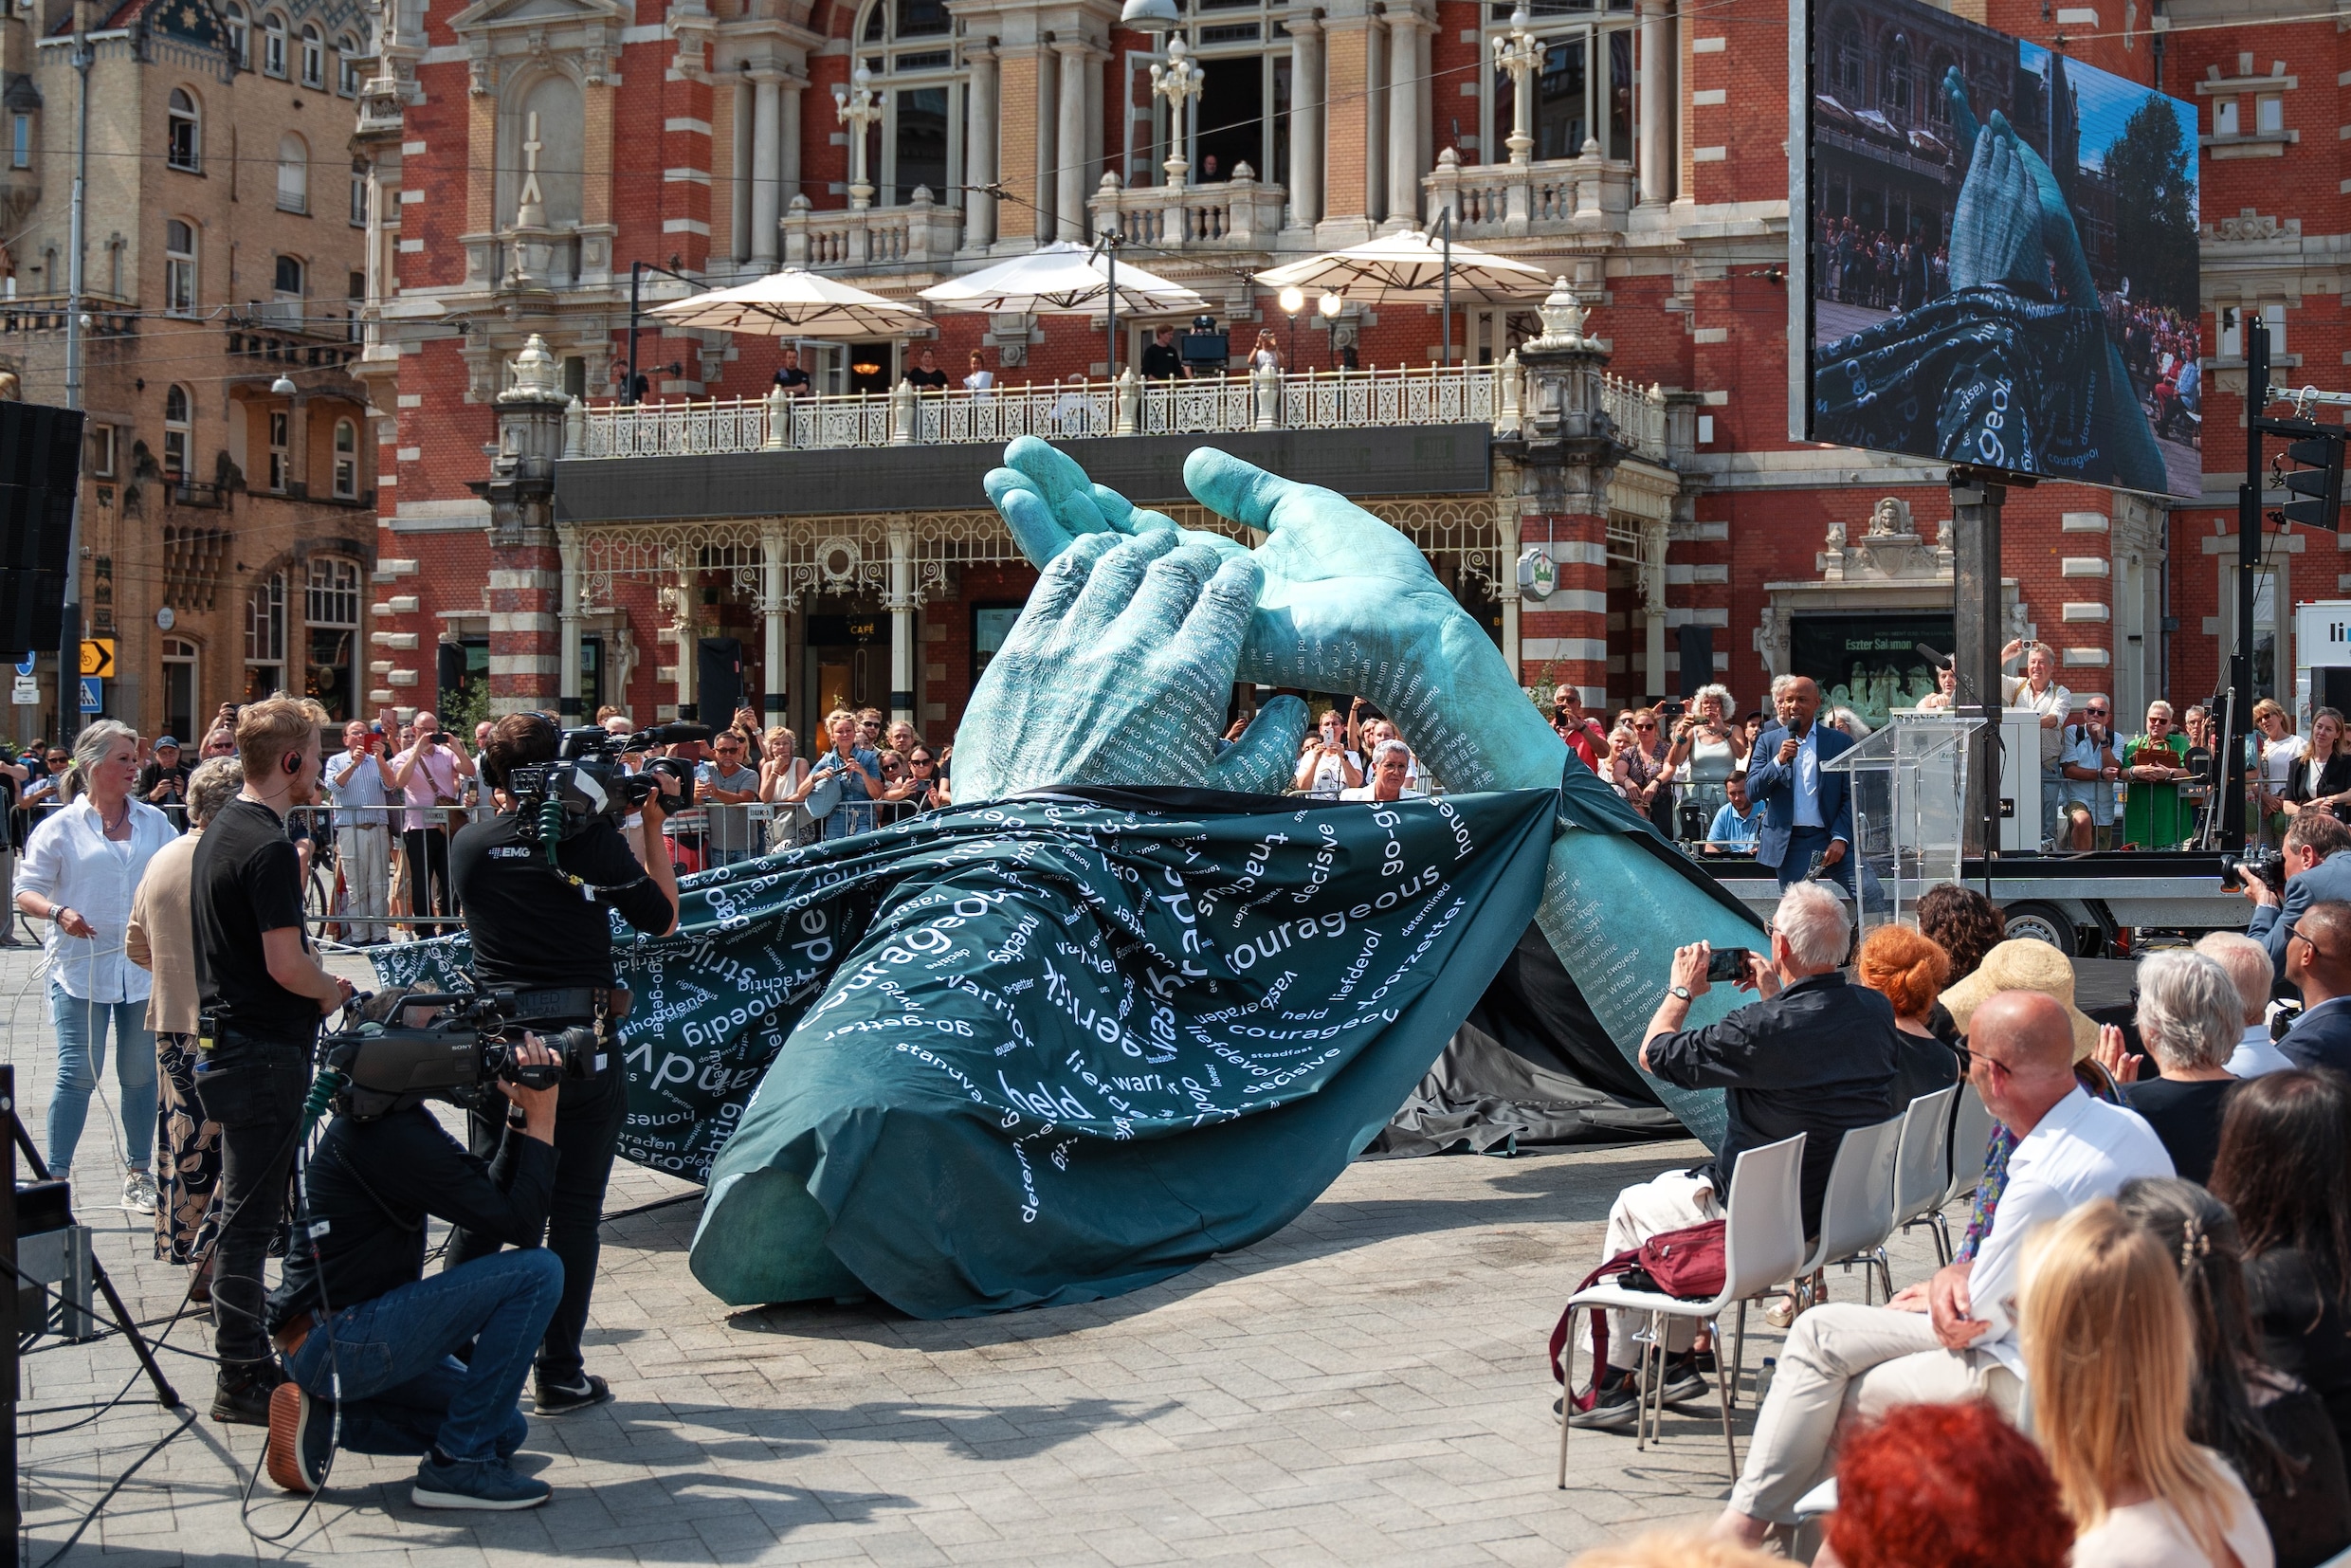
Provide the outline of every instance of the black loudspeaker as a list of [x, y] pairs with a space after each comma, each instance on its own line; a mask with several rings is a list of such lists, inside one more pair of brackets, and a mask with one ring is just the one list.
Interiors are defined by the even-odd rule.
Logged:
[[742, 705], [743, 686], [740, 639], [726, 637], [705, 637], [699, 640], [696, 693], [698, 712], [707, 717], [702, 720], [716, 731], [731, 724], [737, 710]]
[[2332, 707], [2341, 713], [2351, 714], [2351, 666], [2315, 666], [2310, 670], [2312, 708]]
[[17, 402], [0, 402], [0, 652], [55, 649], [62, 636], [62, 611], [81, 458], [84, 414], [74, 410]]
[[444, 642], [438, 644], [436, 649], [436, 707], [446, 708], [455, 698], [465, 680], [467, 665], [465, 650], [462, 644]]
[[1686, 701], [1693, 699], [1700, 688], [1713, 681], [1713, 627], [1686, 622], [1677, 629], [1679, 645], [1679, 694]]

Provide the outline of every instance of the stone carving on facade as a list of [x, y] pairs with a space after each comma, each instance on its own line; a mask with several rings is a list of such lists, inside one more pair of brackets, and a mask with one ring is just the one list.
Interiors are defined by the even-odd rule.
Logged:
[[1886, 497], [1877, 501], [1857, 538], [1850, 538], [1848, 526], [1842, 521], [1832, 522], [1827, 529], [1824, 550], [1816, 556], [1816, 566], [1826, 583], [1949, 581], [1954, 568], [1950, 552], [1927, 540], [1915, 528], [1909, 505], [1899, 498]]
[[1760, 611], [1753, 645], [1767, 671], [1775, 676], [1788, 669], [1791, 660], [1793, 615], [1788, 609], [1767, 604]]
[[2300, 218], [2281, 218], [2263, 214], [2253, 208], [2245, 208], [2237, 216], [2218, 219], [2212, 226], [2213, 238], [2226, 242], [2254, 242], [2300, 238], [2302, 229]]

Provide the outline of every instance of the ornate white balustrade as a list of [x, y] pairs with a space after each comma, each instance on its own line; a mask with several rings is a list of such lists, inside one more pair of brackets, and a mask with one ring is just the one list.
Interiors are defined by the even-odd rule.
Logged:
[[1587, 141], [1584, 156], [1518, 164], [1508, 162], [1463, 166], [1450, 147], [1440, 151], [1437, 168], [1422, 177], [1430, 212], [1451, 207], [1457, 233], [1466, 238], [1496, 239], [1520, 236], [1623, 230], [1636, 193], [1635, 170], [1630, 162], [1603, 159], [1595, 141]]
[[[711, 455], [766, 450], [862, 448], [921, 444], [1001, 444], [1023, 434], [1053, 439], [1288, 428], [1339, 429], [1479, 422], [1514, 434], [1522, 399], [1520, 370], [1513, 356], [1498, 367], [1405, 369], [1289, 374], [1268, 372], [1195, 380], [1144, 382], [1128, 367], [1119, 380], [999, 388], [988, 392], [919, 392], [904, 383], [892, 392], [792, 399], [777, 392], [765, 398], [629, 405], [572, 403], [563, 455], [568, 459]], [[1607, 405], [1620, 430], [1654, 429], [1656, 448], [1663, 451], [1663, 395], [1619, 383], [1624, 412]]]
[[1122, 241], [1161, 250], [1267, 251], [1273, 248], [1282, 225], [1286, 196], [1284, 187], [1259, 183], [1245, 161], [1229, 181], [1200, 185], [1148, 185], [1126, 189], [1116, 173], [1105, 173], [1088, 205], [1094, 233], [1115, 232]]
[[1653, 383], [1649, 389], [1608, 373], [1600, 374], [1600, 407], [1613, 427], [1616, 439], [1639, 457], [1661, 463], [1668, 461], [1668, 403], [1661, 388]]
[[794, 195], [782, 224], [785, 264], [815, 270], [854, 269], [885, 264], [944, 270], [960, 242], [964, 215], [959, 209], [938, 204], [928, 187], [917, 186], [907, 205], [864, 209], [815, 210], [805, 195]]

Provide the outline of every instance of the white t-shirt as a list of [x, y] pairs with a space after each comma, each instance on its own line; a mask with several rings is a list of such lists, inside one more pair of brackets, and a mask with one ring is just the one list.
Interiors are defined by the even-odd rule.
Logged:
[[[1306, 793], [1312, 797], [1323, 799], [1340, 798], [1345, 787], [1345, 773], [1337, 755], [1318, 752], [1316, 767]], [[1351, 749], [1343, 753], [1346, 764], [1354, 768], [1360, 777], [1363, 771], [1362, 758]]]
[[[2218, 1568], [2196, 1545], [2179, 1514], [2163, 1499], [2150, 1500], [2109, 1511], [2097, 1526], [2077, 1536], [2070, 1558], [2071, 1568]], [[2225, 1459], [2208, 1448], [2200, 1451], [2220, 1470], [2231, 1511], [2223, 1537], [2241, 1568], [2274, 1568], [2274, 1551], [2269, 1533], [2249, 1493]]]
[[992, 391], [994, 385], [994, 377], [992, 372], [981, 368], [973, 372], [964, 378], [962, 384], [966, 390], [977, 393], [982, 393]]
[[2059, 755], [2061, 727], [2070, 708], [2071, 699], [2068, 688], [2052, 679], [2048, 687], [2037, 695], [2032, 691], [2028, 677], [2002, 676], [2003, 701], [2007, 706], [2029, 710], [2045, 717], [2054, 714], [2060, 724], [2056, 727], [2043, 727], [2040, 733], [2042, 766], [2046, 770], [2055, 765]]
[[[1375, 799], [1375, 786], [1368, 783], [1362, 786], [1341, 790], [1338, 798], [1343, 801], [1371, 801]], [[1420, 792], [1409, 787], [1403, 790], [1397, 799], [1415, 799], [1424, 798]]]
[[2293, 767], [2308, 751], [2308, 738], [2298, 734], [2290, 734], [2275, 741], [2264, 740], [2261, 750], [2260, 778], [2274, 793], [2282, 793], [2286, 786], [2290, 783]]

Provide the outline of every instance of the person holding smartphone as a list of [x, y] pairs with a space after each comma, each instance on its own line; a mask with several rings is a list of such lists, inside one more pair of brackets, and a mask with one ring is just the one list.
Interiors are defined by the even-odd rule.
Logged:
[[870, 830], [874, 825], [873, 800], [884, 793], [879, 752], [861, 744], [861, 727], [858, 716], [846, 710], [836, 710], [828, 716], [827, 726], [832, 748], [820, 757], [798, 786], [780, 797], [780, 804], [801, 804], [827, 776], [840, 775], [843, 793], [841, 804], [822, 819], [820, 837], [829, 840]]
[[1309, 739], [1294, 773], [1294, 788], [1315, 799], [1337, 800], [1344, 790], [1361, 788], [1364, 782], [1361, 757], [1347, 745], [1345, 736], [1347, 722], [1336, 708], [1326, 708], [1320, 718], [1317, 737]]

